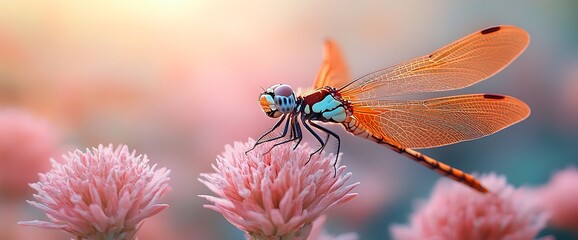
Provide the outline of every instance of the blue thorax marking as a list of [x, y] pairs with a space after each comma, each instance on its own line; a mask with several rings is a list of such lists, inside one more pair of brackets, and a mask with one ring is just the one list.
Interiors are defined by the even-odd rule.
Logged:
[[323, 100], [314, 104], [313, 105], [311, 110], [314, 112], [319, 113], [323, 112], [324, 111], [329, 111], [334, 109], [342, 104], [340, 101], [334, 99], [332, 95], [327, 95]]

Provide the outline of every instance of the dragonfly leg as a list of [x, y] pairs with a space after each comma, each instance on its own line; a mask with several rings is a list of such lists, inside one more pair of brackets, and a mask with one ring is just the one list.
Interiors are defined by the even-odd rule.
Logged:
[[311, 159], [311, 157], [315, 154], [319, 152], [324, 148], [326, 144], [320, 136], [307, 124], [307, 122], [312, 123], [310, 120], [306, 122], [303, 118], [302, 121], [302, 122], [306, 129], [321, 143], [321, 147], [320, 147], [310, 154], [309, 158], [305, 164], [305, 165], [308, 164]]
[[274, 144], [268, 151], [263, 154], [265, 154], [269, 153], [272, 149], [280, 145], [288, 143], [292, 141], [298, 140], [298, 142], [297, 144], [301, 141], [302, 137], [301, 130], [298, 122], [295, 115], [292, 118], [287, 121], [290, 122], [291, 122], [291, 131], [290, 136], [289, 138], [285, 140]]
[[337, 149], [335, 162], [333, 164], [334, 170], [334, 176], [335, 178], [336, 171], [336, 167], [340, 151], [340, 147], [341, 143], [340, 142], [340, 138], [337, 134], [322, 126], [315, 123], [310, 120], [308, 122], [314, 127], [328, 134], [324, 145], [323, 144], [323, 148], [326, 146], [330, 136], [333, 136], [337, 141]]
[[[301, 128], [299, 124], [294, 124], [295, 131], [297, 135], [296, 138], [297, 136], [297, 141], [294, 146], [293, 149], [294, 150], [295, 150], [302, 140], [302, 132]], [[297, 121], [297, 119], [294, 120]]]
[[[324, 142], [327, 143], [323, 146], [322, 147], [321, 151], [323, 151], [327, 145], [328, 142], [331, 135], [330, 134], [326, 134], [326, 136]], [[318, 153], [321, 154], [321, 152]]]
[[264, 133], [258, 138], [253, 147], [245, 152], [245, 154], [255, 149], [255, 147], [263, 143], [276, 140], [282, 138], [286, 135], [288, 129], [289, 121], [287, 121], [284, 128], [283, 133], [281, 136], [274, 137], [270, 137], [266, 139], [263, 138], [265, 138], [280, 126], [283, 121], [285, 121], [287, 115], [283, 115], [277, 123], [269, 130]]

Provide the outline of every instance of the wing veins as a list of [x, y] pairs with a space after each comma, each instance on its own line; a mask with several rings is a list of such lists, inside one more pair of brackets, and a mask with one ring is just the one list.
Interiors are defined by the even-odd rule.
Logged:
[[473, 94], [422, 100], [405, 101], [383, 100], [353, 101], [354, 115], [364, 126], [370, 126], [369, 130], [375, 135], [380, 137], [394, 140], [404, 147], [417, 148], [423, 148], [439, 146], [475, 139], [492, 134], [527, 117], [530, 111], [527, 105], [515, 98], [504, 96], [500, 99], [486, 98], [484, 94]]
[[378, 99], [382, 97], [424, 92], [444, 91], [466, 87], [488, 78], [497, 73], [511, 62], [527, 47], [529, 40], [528, 34], [522, 29], [511, 26], [501, 26], [499, 31], [486, 34], [479, 32], [471, 34], [440, 49], [429, 55], [418, 57], [400, 64], [389, 67], [366, 75], [351, 82], [342, 87], [340, 91], [345, 99], [350, 100]]

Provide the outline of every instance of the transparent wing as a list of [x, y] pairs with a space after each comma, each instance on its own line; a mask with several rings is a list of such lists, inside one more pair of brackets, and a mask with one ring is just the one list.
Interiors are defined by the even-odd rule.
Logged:
[[374, 99], [389, 96], [423, 92], [443, 91], [462, 88], [466, 87], [485, 79], [495, 74], [512, 62], [529, 44], [529, 35], [523, 29], [512, 26], [499, 26], [490, 28], [474, 33], [452, 43], [428, 55], [416, 58], [400, 64], [369, 74], [351, 82], [343, 87], [340, 92], [344, 98], [349, 100]]
[[330, 86], [335, 88], [339, 88], [349, 82], [350, 78], [347, 66], [344, 60], [340, 50], [336, 43], [331, 40], [326, 40], [324, 47], [324, 59], [320, 70], [314, 83], [314, 88], [317, 89], [327, 86]]
[[515, 98], [507, 96], [487, 94], [473, 94], [412, 101], [373, 100], [353, 102], [353, 116], [369, 131], [375, 136], [401, 145], [407, 148], [426, 148], [440, 146], [475, 139], [489, 135], [524, 119], [529, 115], [530, 109], [525, 103]]

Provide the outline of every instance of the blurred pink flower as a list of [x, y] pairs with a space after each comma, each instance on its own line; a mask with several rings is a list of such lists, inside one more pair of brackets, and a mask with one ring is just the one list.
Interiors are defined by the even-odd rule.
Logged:
[[525, 240], [535, 238], [540, 230], [545, 227], [547, 217], [532, 200], [524, 189], [515, 189], [507, 183], [505, 177], [488, 174], [479, 179], [492, 191], [487, 194], [480, 194], [456, 182], [444, 179], [439, 181], [434, 189], [430, 200], [421, 204], [411, 218], [409, 225], [395, 225], [390, 228], [394, 239], [406, 240], [413, 239], [468, 239], [473, 240], [494, 239]]
[[345, 185], [352, 173], [343, 174], [346, 168], [342, 166], [338, 168], [335, 178], [333, 164], [336, 157], [332, 154], [315, 154], [307, 165], [309, 155], [313, 150], [303, 143], [293, 150], [291, 144], [283, 144], [266, 153], [274, 144], [270, 143], [262, 144], [245, 155], [245, 151], [252, 147], [255, 141], [251, 139], [245, 143], [236, 142], [233, 146], [227, 145], [223, 154], [217, 157], [217, 163], [213, 167], [216, 173], [201, 174], [199, 180], [218, 196], [217, 197], [201, 195], [214, 204], [204, 206], [222, 214], [230, 222], [238, 228], [246, 232], [251, 239], [306, 239], [311, 230], [313, 221], [331, 207], [347, 202], [358, 194], [349, 192], [360, 183]]
[[556, 173], [547, 185], [536, 191], [536, 197], [541, 205], [550, 215], [549, 224], [555, 227], [578, 231], [578, 203], [576, 200], [576, 196], [578, 196], [578, 170], [572, 167]]
[[26, 197], [31, 191], [27, 186], [38, 179], [38, 173], [46, 171], [50, 167], [49, 160], [52, 155], [57, 153], [58, 149], [58, 138], [55, 130], [48, 122], [38, 118], [23, 110], [17, 109], [1, 109], [0, 114], [0, 166], [0, 196], [20, 201]]
[[164, 168], [156, 169], [156, 165], [150, 166], [146, 155], [140, 155], [136, 156], [134, 151], [130, 153], [127, 146], [121, 145], [114, 149], [112, 144], [107, 147], [100, 145], [91, 151], [87, 149], [85, 153], [77, 150], [64, 157], [65, 162], [61, 164], [52, 159], [52, 169], [48, 172], [40, 175], [40, 181], [29, 185], [38, 193], [33, 195], [36, 201], [27, 201], [32, 205], [39, 209], [43, 210], [52, 222], [40, 221], [24, 221], [19, 224], [50, 229], [59, 229], [69, 232], [77, 239], [135, 239], [135, 235], [143, 220], [164, 210], [168, 205], [158, 203], [159, 199], [169, 190], [169, 180], [168, 175], [170, 171]]
[[335, 237], [327, 234], [323, 229], [325, 224], [326, 219], [326, 215], [321, 215], [323, 216], [318, 217], [313, 223], [312, 229], [310, 234], [308, 240], [358, 240], [358, 235], [355, 233], [347, 233], [339, 235]]

